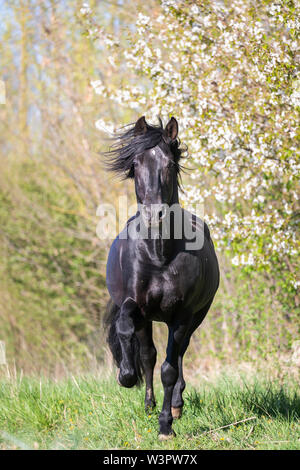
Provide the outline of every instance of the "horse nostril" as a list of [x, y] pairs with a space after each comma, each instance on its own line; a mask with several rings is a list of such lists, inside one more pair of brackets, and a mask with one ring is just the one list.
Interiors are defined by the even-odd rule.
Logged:
[[163, 215], [163, 212], [161, 211], [159, 211], [159, 219], [162, 219]]

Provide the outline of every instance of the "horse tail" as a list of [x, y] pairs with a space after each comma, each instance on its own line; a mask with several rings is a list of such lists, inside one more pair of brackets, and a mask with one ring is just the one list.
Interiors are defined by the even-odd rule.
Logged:
[[[120, 314], [120, 308], [110, 299], [107, 305], [107, 309], [104, 318], [104, 326], [107, 333], [106, 339], [114, 360], [114, 361], [119, 369], [122, 359], [122, 351], [120, 341], [116, 328], [116, 324], [119, 318]], [[140, 386], [143, 381], [143, 369], [140, 354], [140, 344], [136, 334], [133, 334], [131, 342], [132, 353], [133, 363], [137, 380], [134, 385]]]

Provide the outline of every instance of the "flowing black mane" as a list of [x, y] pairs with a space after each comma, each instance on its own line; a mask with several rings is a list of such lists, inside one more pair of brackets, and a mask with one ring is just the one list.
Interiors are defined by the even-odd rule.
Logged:
[[179, 138], [172, 140], [166, 134], [161, 120], [159, 117], [159, 125], [152, 125], [146, 124], [146, 132], [142, 133], [137, 133], [136, 124], [131, 124], [125, 127], [125, 132], [116, 133], [112, 139], [113, 143], [109, 151], [104, 152], [105, 168], [109, 171], [122, 175], [125, 179], [130, 178], [134, 178], [134, 160], [135, 156], [144, 152], [145, 150], [153, 148], [163, 140], [168, 144], [174, 157], [174, 162], [179, 181], [179, 173], [182, 168], [179, 162], [183, 155], [187, 150], [185, 144], [182, 148]]

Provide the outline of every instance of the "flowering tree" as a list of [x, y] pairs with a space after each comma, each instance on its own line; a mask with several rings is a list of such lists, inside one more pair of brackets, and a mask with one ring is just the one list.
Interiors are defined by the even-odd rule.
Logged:
[[[297, 52], [297, 36], [299, 29], [299, 5], [291, 1], [280, 0], [275, 3], [265, 0], [254, 3], [250, 0], [198, 1], [166, 0], [161, 2], [161, 10], [151, 17], [139, 12], [134, 31], [126, 33], [126, 42], [110, 36], [93, 23], [93, 14], [87, 7], [82, 11], [90, 36], [98, 40], [110, 50], [110, 64], [126, 63], [122, 73], [131, 83], [113, 90], [99, 79], [92, 82], [96, 93], [145, 115], [150, 120], [159, 115], [163, 118], [175, 115], [181, 126], [180, 137], [189, 147], [192, 180], [181, 200], [187, 204], [202, 202], [205, 208], [205, 217], [211, 229], [219, 250], [229, 254], [234, 265], [270, 270], [285, 267], [284, 276], [286, 285], [293, 290], [297, 287], [294, 269], [299, 247], [296, 235], [297, 209], [297, 179], [300, 166], [297, 151], [297, 122], [300, 98], [300, 84], [297, 74], [298, 57]], [[99, 127], [113, 128], [105, 119], [98, 122]]]

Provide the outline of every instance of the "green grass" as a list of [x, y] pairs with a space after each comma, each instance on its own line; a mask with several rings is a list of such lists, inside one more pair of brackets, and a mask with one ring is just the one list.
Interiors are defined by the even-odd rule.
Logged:
[[[178, 437], [166, 442], [158, 442], [158, 415], [162, 402], [162, 386], [156, 383], [156, 393], [158, 406], [153, 413], [146, 415], [144, 411], [144, 389], [122, 389], [113, 381], [90, 377], [71, 378], [57, 382], [45, 379], [41, 380], [29, 378], [13, 381], [1, 381], [0, 386], [0, 449], [20, 448], [59, 449], [300, 449], [300, 401], [296, 384], [289, 381], [282, 383], [261, 378], [251, 379], [222, 376], [216, 381], [200, 385], [196, 388], [188, 387], [185, 393], [185, 406], [182, 418], [173, 425]], [[221, 429], [217, 429], [247, 418], [247, 421]]]

